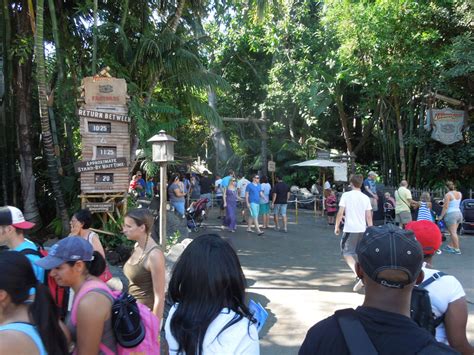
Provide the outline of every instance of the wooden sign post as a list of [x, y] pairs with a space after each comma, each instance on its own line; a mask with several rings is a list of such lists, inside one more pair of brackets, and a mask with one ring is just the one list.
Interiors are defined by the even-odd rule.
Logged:
[[75, 172], [80, 173], [81, 189], [81, 202], [82, 208], [87, 208], [93, 213], [97, 213], [104, 223], [110, 218], [116, 222], [117, 217], [126, 213], [127, 203], [127, 194], [129, 183], [130, 137], [130, 125], [131, 119], [128, 115], [127, 98], [127, 85], [124, 79], [94, 76], [83, 78], [83, 103], [77, 113], [79, 117], [82, 148], [82, 160], [74, 164]]

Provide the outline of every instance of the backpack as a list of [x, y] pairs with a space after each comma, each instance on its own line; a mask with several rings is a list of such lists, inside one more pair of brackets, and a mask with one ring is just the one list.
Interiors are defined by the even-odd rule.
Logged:
[[410, 313], [411, 319], [415, 321], [419, 326], [429, 331], [434, 336], [436, 333], [436, 327], [440, 325], [444, 320], [444, 314], [438, 318], [433, 314], [429, 295], [429, 291], [424, 288], [446, 274], [442, 272], [438, 272], [417, 286], [413, 288], [411, 300]]
[[[117, 342], [117, 350], [116, 354], [122, 355], [145, 354], [160, 354], [160, 338], [159, 319], [153, 314], [149, 308], [144, 305], [137, 302], [134, 297], [125, 292], [111, 291], [105, 283], [98, 281], [88, 281], [82, 287], [74, 299], [71, 315], [72, 324], [76, 327], [77, 321], [77, 309], [80, 301], [88, 292], [99, 289], [105, 291], [113, 298], [111, 313], [113, 333]], [[106, 355], [112, 355], [116, 353], [107, 348], [104, 344], [100, 344], [100, 350]]]
[[[45, 270], [45, 277], [43, 281], [43, 285], [47, 286], [54, 301], [56, 305], [61, 319], [64, 320], [67, 314], [68, 309], [69, 295], [69, 287], [63, 287], [58, 285], [53, 277], [50, 276], [50, 270]], [[38, 256], [42, 258], [48, 255], [48, 251], [41, 246], [37, 245], [37, 249], [24, 249], [19, 252], [25, 256], [29, 255], [33, 255]]]

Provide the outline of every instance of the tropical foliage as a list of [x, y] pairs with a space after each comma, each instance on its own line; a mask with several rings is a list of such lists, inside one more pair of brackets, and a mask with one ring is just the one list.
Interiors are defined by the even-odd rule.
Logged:
[[[151, 151], [145, 141], [162, 128], [179, 139], [176, 150], [178, 160], [186, 163], [199, 157], [207, 160], [211, 171], [222, 172], [227, 164], [244, 172], [261, 169], [263, 160], [273, 157], [279, 173], [296, 183], [310, 185], [315, 178], [316, 170], [309, 173], [290, 167], [297, 161], [315, 158], [318, 150], [331, 150], [349, 161], [352, 171], [379, 170], [385, 183], [395, 184], [403, 177], [419, 187], [435, 186], [444, 179], [453, 178], [467, 188], [473, 185], [474, 150], [469, 129], [474, 98], [474, 9], [470, 2], [459, 0], [392, 1], [388, 0], [363, 1], [349, 0], [239, 1], [211, 2], [191, 0], [103, 1], [92, 0], [64, 1], [52, 0], [44, 1], [2, 0], [0, 10], [0, 203], [22, 206], [28, 219], [66, 231], [68, 214], [78, 207], [79, 184], [72, 163], [81, 159], [80, 138], [76, 113], [78, 91], [82, 78], [92, 75], [107, 66], [112, 75], [127, 79], [130, 98], [129, 109], [132, 118], [132, 169], [140, 166], [152, 175], [158, 168], [150, 159]], [[426, 109], [447, 106], [466, 110], [468, 117], [462, 141], [447, 146], [432, 140], [424, 127]], [[266, 133], [252, 123], [223, 122], [220, 117], [267, 118]], [[463, 102], [459, 107], [432, 97], [432, 92]], [[266, 145], [269, 154], [262, 158], [260, 151]], [[134, 156], [138, 148], [143, 154], [139, 157]]]

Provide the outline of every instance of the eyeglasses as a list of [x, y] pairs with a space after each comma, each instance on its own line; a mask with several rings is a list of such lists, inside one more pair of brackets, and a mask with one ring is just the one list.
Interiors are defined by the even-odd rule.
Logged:
[[259, 176], [257, 176], [253, 178], [257, 179], [261, 179], [260, 178]]

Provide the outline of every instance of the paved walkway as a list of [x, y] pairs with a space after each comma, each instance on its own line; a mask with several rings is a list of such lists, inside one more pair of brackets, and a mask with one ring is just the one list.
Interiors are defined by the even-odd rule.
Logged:
[[[354, 276], [340, 256], [339, 247], [339, 238], [333, 234], [333, 229], [326, 225], [326, 220], [320, 217], [316, 218], [308, 211], [300, 211], [296, 225], [294, 211], [290, 211], [289, 233], [286, 234], [272, 229], [266, 231], [262, 237], [246, 232], [244, 226], [240, 224], [237, 233], [221, 232], [219, 226], [220, 222], [213, 212], [207, 221], [208, 227], [196, 233], [192, 233], [190, 237], [207, 232], [217, 232], [230, 240], [237, 249], [249, 286], [249, 297], [261, 303], [270, 314], [265, 326], [260, 333], [261, 341], [261, 353], [271, 355], [296, 354], [308, 329], [315, 323], [332, 314], [336, 309], [359, 306], [363, 300], [363, 294], [353, 293]], [[469, 303], [468, 338], [474, 344], [474, 236], [461, 236], [462, 256], [442, 254], [435, 257], [434, 262], [435, 267], [456, 276], [464, 286]]]

